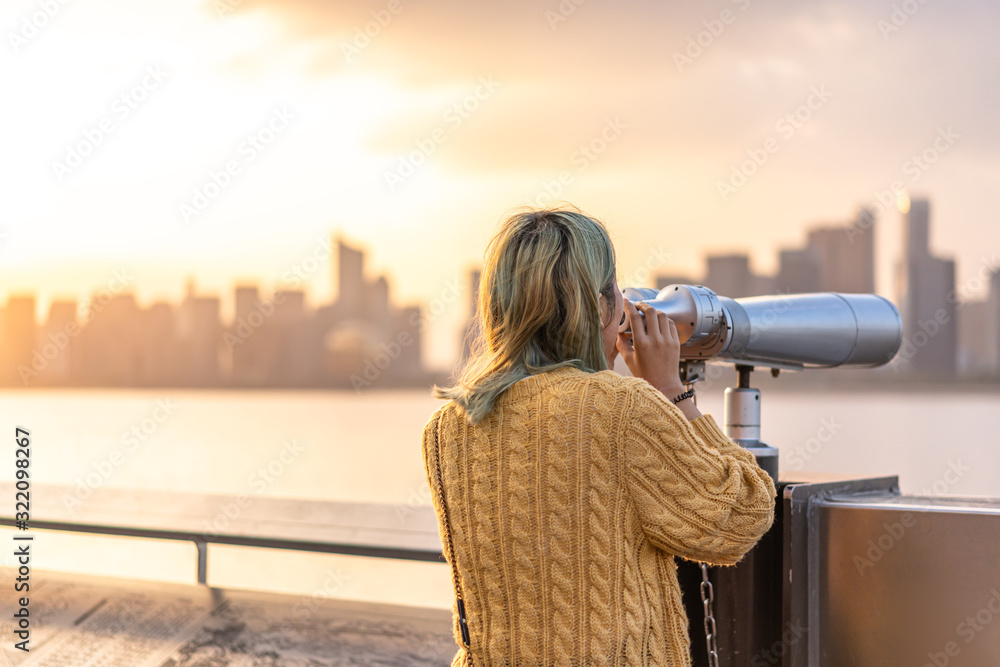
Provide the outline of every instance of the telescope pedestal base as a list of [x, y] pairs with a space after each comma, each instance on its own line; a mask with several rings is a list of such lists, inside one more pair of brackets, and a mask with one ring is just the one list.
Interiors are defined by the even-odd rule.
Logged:
[[[720, 667], [744, 667], [780, 664], [780, 657], [762, 653], [780, 640], [782, 629], [782, 602], [783, 504], [778, 500], [775, 507], [775, 518], [771, 528], [735, 566], [709, 566], [709, 578], [713, 587], [713, 614], [716, 621], [717, 643]], [[688, 617], [693, 667], [708, 667], [705, 636], [703, 606], [700, 598], [701, 574], [700, 563], [676, 557], [678, 579]], [[775, 481], [778, 497], [782, 498], [782, 489], [777, 482], [778, 449], [758, 443], [757, 447], [746, 447], [757, 456], [758, 465], [769, 473]]]

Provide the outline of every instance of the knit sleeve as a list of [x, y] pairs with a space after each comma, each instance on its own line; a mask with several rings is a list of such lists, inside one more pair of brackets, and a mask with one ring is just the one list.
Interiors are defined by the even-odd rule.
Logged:
[[[436, 470], [438, 465], [437, 446], [439, 419], [440, 411], [436, 411], [425, 425], [422, 435], [421, 448], [428, 484], [431, 491], [432, 502], [438, 521], [439, 534], [442, 542], [442, 551], [445, 561], [450, 565], [454, 589], [457, 593], [459, 583], [455, 580], [456, 572], [453, 557], [446, 545], [445, 511], [441, 499], [442, 490], [437, 480]], [[452, 603], [452, 616], [453, 636], [456, 643], [461, 647], [463, 643], [456, 596]], [[464, 649], [460, 649], [451, 664], [464, 664]]]
[[445, 547], [446, 531], [443, 521], [445, 514], [445, 509], [442, 504], [441, 495], [443, 491], [438, 481], [437, 471], [439, 466], [437, 441], [438, 437], [439, 412], [435, 412], [428, 421], [423, 430], [421, 445], [421, 451], [428, 485], [431, 492], [431, 502], [438, 520], [439, 535], [442, 541], [444, 560], [450, 564], [451, 556]]
[[644, 381], [632, 385], [622, 435], [628, 490], [645, 534], [658, 548], [691, 560], [726, 565], [738, 563], [773, 524], [776, 488], [769, 474], [757, 465], [754, 455], [725, 436], [709, 413], [691, 421], [656, 389]]

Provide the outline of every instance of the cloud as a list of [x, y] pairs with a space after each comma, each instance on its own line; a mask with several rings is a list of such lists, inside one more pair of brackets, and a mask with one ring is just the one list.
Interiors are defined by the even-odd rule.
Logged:
[[[589, 141], [607, 116], [626, 117], [635, 139], [618, 145], [615, 158], [636, 165], [656, 163], [665, 155], [731, 158], [774, 132], [774, 124], [800, 104], [812, 85], [825, 84], [835, 91], [837, 101], [809, 128], [823, 146], [870, 150], [879, 147], [893, 156], [920, 144], [941, 123], [960, 121], [996, 151], [999, 141], [988, 111], [995, 106], [996, 91], [983, 82], [996, 79], [998, 63], [981, 57], [992, 45], [992, 25], [970, 10], [971, 2], [924, 7], [886, 41], [877, 25], [892, 9], [863, 2], [721, 2], [714, 6], [692, 3], [507, 2], [327, 2], [320, 0], [244, 0], [239, 10], [270, 14], [287, 29], [290, 48], [310, 46], [316, 55], [308, 70], [317, 77], [359, 74], [387, 78], [416, 98], [427, 89], [445, 91], [438, 107], [399, 108], [365, 143], [376, 152], [402, 153], [440, 124], [448, 109], [487, 75], [502, 82], [502, 90], [450, 134], [435, 160], [444, 168], [486, 172], [560, 169], [580, 143]], [[343, 50], [367, 29], [371, 37], [351, 64]], [[680, 72], [674, 57], [693, 42], [705, 45], [686, 52], [699, 54]], [[844, 155], [843, 168], [853, 168], [854, 158]], [[618, 163], [609, 158], [600, 168], [610, 169]], [[934, 85], [928, 85], [927, 72], [934, 72]], [[947, 42], [949, 49], [930, 47]]]

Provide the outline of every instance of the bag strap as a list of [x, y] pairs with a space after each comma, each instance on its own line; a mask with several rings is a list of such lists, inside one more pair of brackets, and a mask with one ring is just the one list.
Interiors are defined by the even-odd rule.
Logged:
[[468, 656], [468, 664], [472, 664], [469, 651], [471, 647], [470, 638], [456, 562], [447, 511], [442, 478], [438, 433], [441, 417], [439, 416], [437, 425], [435, 429], [434, 450], [436, 481], [437, 485], [436, 489], [444, 521], [445, 537], [448, 559], [451, 566], [462, 640]]

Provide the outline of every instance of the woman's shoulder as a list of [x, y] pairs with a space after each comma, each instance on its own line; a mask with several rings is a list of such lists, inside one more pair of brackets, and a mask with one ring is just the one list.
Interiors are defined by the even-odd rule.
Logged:
[[589, 373], [581, 373], [576, 377], [582, 381], [572, 393], [587, 397], [587, 403], [593, 407], [597, 405], [613, 406], [618, 411], [632, 410], [639, 404], [647, 406], [651, 403], [658, 403], [663, 396], [644, 379], [628, 375], [624, 375], [610, 369]]
[[623, 410], [630, 413], [643, 412], [649, 412], [659, 415], [665, 412], [675, 417], [681, 412], [661, 392], [644, 379], [628, 375], [624, 375], [612, 370], [608, 370], [594, 373], [596, 383], [603, 388], [608, 395], [613, 397]]
[[646, 392], [650, 390], [655, 391], [655, 389], [644, 379], [628, 375], [623, 375], [613, 370], [605, 370], [596, 372], [591, 375], [595, 384], [606, 389], [617, 393], [628, 394], [634, 394], [638, 392]]
[[424, 428], [426, 430], [431, 427], [449, 414], [455, 411], [458, 407], [454, 400], [447, 400], [435, 409], [428, 418]]
[[554, 371], [530, 377], [522, 382], [528, 382], [537, 378], [547, 378], [537, 382], [546, 388], [562, 390], [573, 388], [579, 390], [585, 389], [589, 393], [595, 390], [616, 393], [628, 394], [644, 388], [653, 389], [644, 379], [622, 374], [614, 370], [608, 369], [590, 372], [573, 367], [564, 367]]

